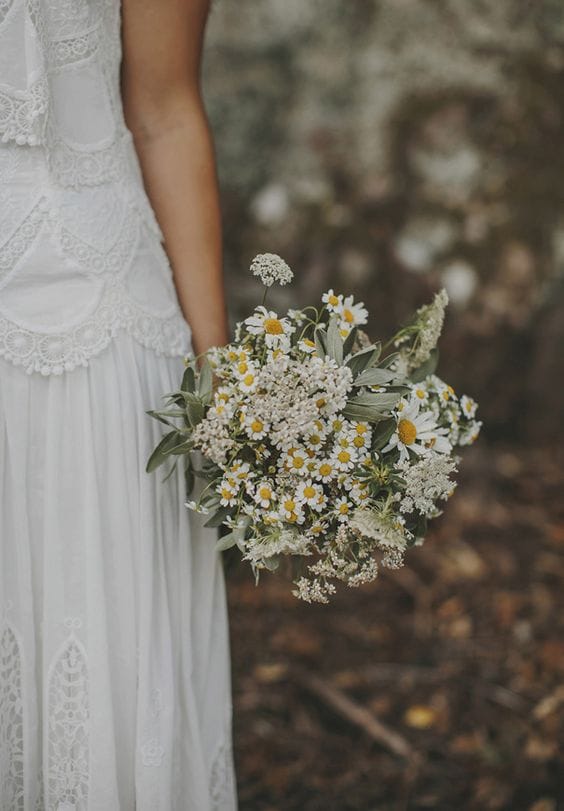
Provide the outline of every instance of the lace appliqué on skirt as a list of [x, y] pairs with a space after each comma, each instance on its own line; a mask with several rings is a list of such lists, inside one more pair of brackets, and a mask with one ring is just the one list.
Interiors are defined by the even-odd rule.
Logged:
[[22, 667], [21, 645], [14, 629], [6, 621], [0, 634], [0, 797], [9, 811], [24, 811], [24, 749], [23, 726]]
[[46, 806], [49, 811], [87, 811], [88, 805], [89, 761], [89, 688], [86, 656], [82, 645], [72, 633], [53, 663], [50, 671], [48, 683], [48, 798]]

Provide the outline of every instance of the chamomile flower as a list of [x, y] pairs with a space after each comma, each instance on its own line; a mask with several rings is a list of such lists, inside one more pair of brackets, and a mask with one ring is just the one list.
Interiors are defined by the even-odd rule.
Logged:
[[334, 511], [338, 521], [347, 523], [354, 508], [354, 506], [345, 496], [341, 496], [335, 501], [334, 506]]
[[316, 347], [315, 342], [309, 339], [305, 338], [299, 341], [298, 344], [299, 349], [307, 354], [316, 354]]
[[322, 302], [326, 305], [329, 312], [338, 312], [341, 307], [343, 303], [343, 298], [342, 294], [335, 294], [332, 288], [322, 295]]
[[426, 405], [429, 400], [429, 394], [428, 390], [424, 384], [418, 384], [413, 387], [412, 392], [412, 396], [418, 400], [421, 405]]
[[302, 506], [296, 498], [291, 496], [284, 496], [280, 502], [280, 515], [285, 522], [301, 524], [305, 519]]
[[264, 336], [266, 344], [269, 348], [283, 347], [289, 345], [289, 337], [295, 330], [295, 326], [291, 324], [287, 318], [279, 318], [276, 312], [268, 310], [262, 305], [255, 309], [255, 314], [244, 320], [248, 332], [251, 334]]
[[354, 296], [348, 296], [343, 300], [342, 305], [338, 306], [336, 310], [340, 317], [340, 325], [341, 329], [351, 329], [356, 326], [366, 324], [368, 319], [368, 312], [364, 306], [363, 302], [354, 303]]
[[419, 403], [415, 398], [408, 401], [403, 400], [398, 404], [396, 421], [397, 425], [396, 429], [387, 445], [382, 449], [384, 454], [396, 448], [399, 452], [401, 462], [408, 460], [411, 452], [419, 456], [425, 455], [432, 450], [448, 454], [452, 449], [447, 437], [447, 430], [438, 426], [432, 413], [428, 411], [421, 411]]
[[[342, 444], [336, 443], [330, 457], [332, 463], [338, 471], [349, 471], [354, 467], [358, 459], [358, 455], [356, 449], [350, 444], [344, 448]], [[346, 437], [340, 441], [343, 442], [347, 442]]]
[[460, 401], [460, 405], [462, 412], [466, 418], [471, 419], [475, 416], [477, 408], [477, 403], [473, 399], [466, 395], [463, 395]]
[[323, 507], [325, 500], [322, 486], [310, 480], [305, 480], [299, 484], [296, 493], [296, 497], [300, 503], [308, 506], [316, 511], [320, 511]]
[[239, 487], [234, 481], [228, 478], [224, 478], [220, 483], [217, 489], [217, 491], [220, 496], [220, 501], [221, 505], [230, 507], [235, 505], [238, 500]]
[[330, 482], [336, 477], [338, 470], [333, 461], [329, 459], [320, 459], [318, 462], [316, 467], [313, 472], [313, 477], [317, 480], [326, 483]]
[[301, 474], [305, 474], [307, 471], [308, 456], [306, 450], [299, 448], [290, 448], [282, 457], [283, 463], [286, 470]]
[[247, 412], [244, 417], [244, 424], [247, 435], [250, 439], [259, 440], [265, 437], [269, 429], [269, 425], [262, 419], [251, 413]]
[[271, 483], [267, 480], [262, 480], [257, 482], [253, 493], [254, 500], [262, 509], [266, 510], [270, 508], [271, 503], [275, 497], [274, 491]]

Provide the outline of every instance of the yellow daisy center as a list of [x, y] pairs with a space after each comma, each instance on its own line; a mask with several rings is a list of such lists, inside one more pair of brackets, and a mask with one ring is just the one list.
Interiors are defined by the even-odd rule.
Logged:
[[311, 486], [306, 486], [303, 491], [304, 497], [308, 499], [313, 498], [316, 494], [316, 489]]
[[351, 456], [350, 452], [345, 450], [341, 450], [338, 455], [338, 458], [341, 463], [346, 463], [350, 461]]
[[345, 308], [343, 311], [342, 315], [344, 319], [348, 323], [354, 323], [354, 315], [351, 310]]
[[327, 463], [324, 463], [320, 465], [319, 469], [319, 473], [324, 477], [330, 475], [332, 471], [332, 469], [331, 465]]
[[292, 459], [292, 466], [297, 469], [301, 469], [303, 466], [305, 461], [303, 457], [299, 456], [294, 456]]
[[263, 424], [260, 420], [254, 420], [251, 424], [251, 430], [255, 433], [260, 433], [263, 429], [264, 425]]
[[420, 399], [424, 399], [425, 397], [425, 391], [419, 388], [417, 389], [416, 390], [416, 396]]
[[247, 363], [243, 361], [238, 364], [238, 371], [241, 375], [246, 373], [248, 369], [248, 365]]
[[353, 443], [357, 448], [361, 448], [365, 445], [365, 440], [363, 436], [359, 435], [359, 436], [355, 437], [353, 441]]
[[259, 495], [261, 499], [266, 500], [270, 499], [271, 497], [271, 492], [270, 488], [266, 487], [261, 487], [259, 490]]
[[344, 503], [344, 504], [339, 505], [338, 512], [341, 514], [346, 514], [349, 512], [349, 508], [348, 504]]
[[279, 319], [273, 318], [266, 318], [264, 321], [264, 329], [267, 334], [275, 335], [284, 334], [284, 328], [282, 323]]
[[332, 306], [336, 306], [340, 303], [338, 297], [333, 294], [332, 294], [328, 296], [327, 302]]
[[284, 501], [284, 506], [285, 510], [289, 512], [293, 512], [295, 509], [296, 505], [294, 500], [290, 499]]
[[401, 419], [398, 424], [398, 434], [401, 442], [405, 445], [409, 445], [413, 444], [417, 437], [417, 429], [413, 422], [407, 419]]
[[243, 382], [248, 386], [252, 385], [255, 379], [253, 374], [248, 374], [243, 378]]

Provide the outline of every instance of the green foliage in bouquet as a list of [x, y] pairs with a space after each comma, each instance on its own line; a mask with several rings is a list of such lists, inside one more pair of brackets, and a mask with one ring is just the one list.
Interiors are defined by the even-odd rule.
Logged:
[[[435, 374], [438, 357], [436, 346], [442, 328], [447, 297], [443, 290], [385, 345], [372, 342], [361, 328], [369, 316], [363, 304], [328, 290], [319, 306], [290, 311], [283, 317], [261, 305], [236, 327], [234, 341], [225, 347], [212, 347], [202, 358], [189, 357], [179, 390], [166, 396], [166, 409], [148, 412], [170, 428], [147, 461], [149, 473], [173, 457], [183, 457], [189, 492], [197, 475], [205, 481], [198, 498], [185, 506], [207, 516], [206, 526], [225, 526], [228, 531], [218, 542], [220, 550], [237, 545], [257, 576], [261, 569], [275, 570], [283, 556], [290, 556], [299, 568], [293, 593], [303, 600], [327, 602], [338, 580], [352, 587], [374, 580], [380, 566], [395, 568], [402, 565], [407, 548], [424, 540], [428, 520], [438, 515], [455, 488], [456, 448], [474, 442], [480, 430], [473, 399], [460, 397]], [[290, 282], [293, 274], [285, 262], [275, 254], [262, 254], [254, 258], [251, 269], [266, 286]]]

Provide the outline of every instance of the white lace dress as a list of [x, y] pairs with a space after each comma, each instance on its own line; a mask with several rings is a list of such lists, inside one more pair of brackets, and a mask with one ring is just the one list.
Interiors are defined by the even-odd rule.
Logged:
[[180, 311], [161, 234], [145, 192], [131, 136], [124, 123], [119, 88], [120, 48], [120, 0], [0, 0], [0, 809], [10, 811], [235, 811], [236, 802], [231, 743], [230, 663], [224, 579], [212, 532], [185, 510], [182, 474], [163, 482], [163, 473], [145, 474], [146, 458], [162, 431], [144, 412], [160, 404], [160, 396], [178, 385], [191, 333]]

